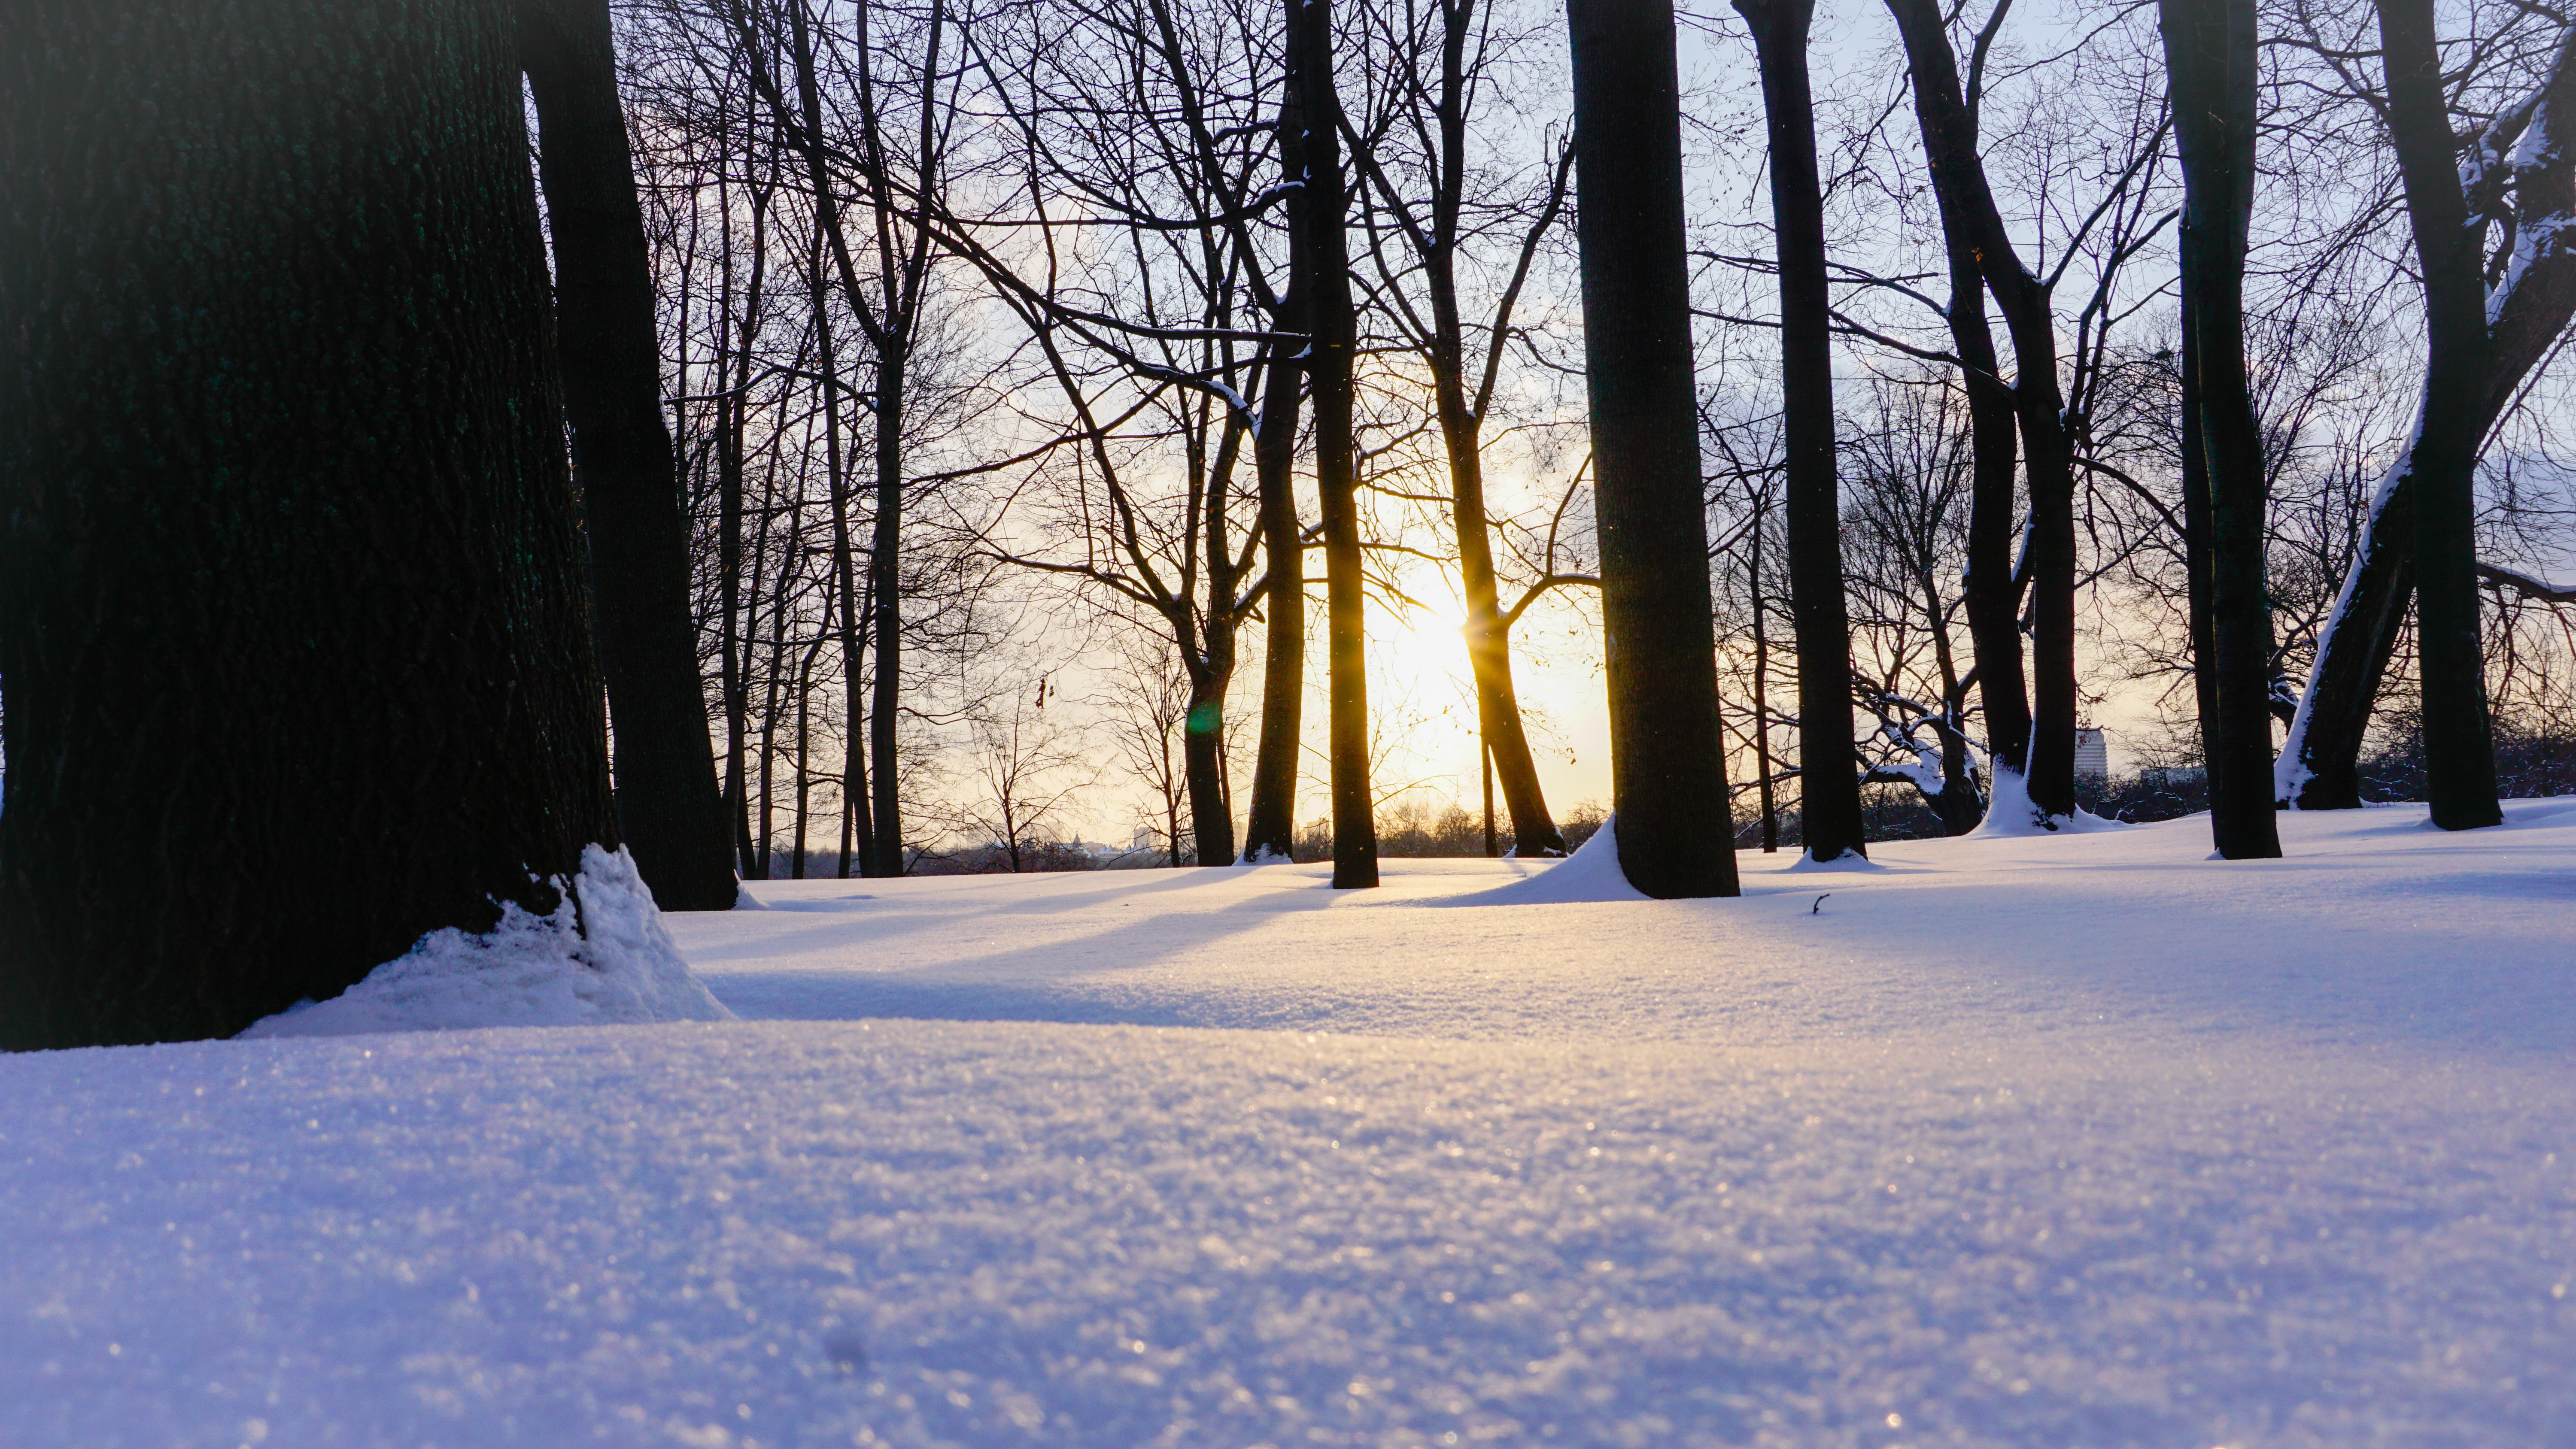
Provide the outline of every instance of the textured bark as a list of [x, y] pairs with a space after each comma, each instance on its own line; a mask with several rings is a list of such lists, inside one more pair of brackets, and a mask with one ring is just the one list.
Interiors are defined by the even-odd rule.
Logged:
[[2281, 854], [2271, 784], [2270, 664], [2274, 639], [2268, 597], [2265, 550], [2268, 491], [2244, 348], [2243, 281], [2254, 185], [2257, 118], [2254, 0], [2161, 0], [2160, 11], [2185, 189], [2179, 246], [2186, 343], [2187, 425], [2186, 492], [2187, 514], [2196, 482], [2205, 488], [2206, 548], [2188, 548], [2195, 599], [2195, 682], [2199, 688], [2214, 845], [2226, 859], [2276, 858]]
[[1693, 378], [1673, 12], [1667, 0], [1569, 0], [1580, 255], [1603, 598], [1614, 807], [1622, 872], [1644, 894], [1664, 898], [1738, 895], [1730, 801], [1724, 776]]
[[1813, 0], [1734, 0], [1754, 37], [1768, 123], [1768, 151], [1779, 281], [1784, 419], [1784, 513], [1798, 674], [1802, 831], [1807, 854], [1818, 862], [1866, 854], [1859, 794], [1860, 769], [1854, 744], [1849, 628], [1841, 554], [1826, 248], [1807, 55]]
[[1305, 295], [1311, 331], [1309, 362], [1327, 580], [1328, 732], [1336, 888], [1374, 888], [1379, 882], [1370, 771], [1365, 667], [1363, 556], [1357, 514], [1353, 379], [1357, 324], [1349, 278], [1346, 229], [1348, 187], [1339, 152], [1340, 109], [1334, 79], [1329, 0], [1304, 0], [1298, 9], [1299, 79], [1304, 116], [1307, 267], [1293, 285]]
[[613, 774], [621, 828], [640, 872], [663, 909], [729, 910], [739, 894], [711, 749], [691, 611], [688, 543], [675, 478], [673, 446], [662, 417], [653, 285], [616, 78], [607, 0], [520, 0], [521, 57], [539, 113], [541, 170], [555, 266], [557, 342], [589, 547], [597, 649], [613, 712]]
[[2073, 451], [2058, 374], [2057, 338], [2048, 286], [2021, 262], [1993, 199], [1939, 6], [1931, 0], [1886, 0], [1907, 50], [1922, 138], [1935, 190], [1946, 215], [1956, 215], [2012, 342], [2016, 372], [2010, 391], [2020, 432], [2030, 509], [2031, 727], [2026, 774], [2029, 800], [2043, 822], [2055, 825], [2074, 811], [2073, 753], [2077, 698], [2074, 656], [2075, 500]]
[[220, 6], [125, 0], [52, 0], [0, 8], [0, 336], [0, 660], [9, 703], [7, 799], [0, 816], [0, 1045], [24, 1048], [226, 1035], [303, 998], [329, 998], [439, 927], [489, 928], [501, 899], [550, 910], [586, 843], [617, 841], [574, 505], [568, 481], [511, 17], [498, 1], [241, 0]]

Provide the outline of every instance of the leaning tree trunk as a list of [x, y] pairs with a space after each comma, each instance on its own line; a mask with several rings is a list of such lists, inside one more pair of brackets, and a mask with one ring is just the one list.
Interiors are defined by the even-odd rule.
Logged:
[[[2475, 433], [2483, 440], [2533, 367], [2550, 352], [2576, 312], [2576, 258], [2564, 221], [2576, 212], [2576, 26], [2563, 32], [2550, 74], [2530, 96], [2498, 117], [2473, 145], [2469, 174], [2480, 217], [2499, 209], [2502, 188], [2511, 185], [2512, 264], [2483, 299], [2484, 367], [2473, 404]], [[2414, 591], [2418, 477], [2423, 467], [2420, 432], [2408, 444], [2374, 493], [2341, 595], [2318, 640], [2317, 657], [2276, 766], [2275, 797], [2303, 809], [2356, 808], [2360, 803], [2357, 762], [2376, 700]], [[2466, 386], [2446, 377], [2447, 406], [2459, 407]], [[2543, 128], [2536, 144], [2514, 144], [2531, 125]]]
[[1339, 151], [1340, 111], [1334, 81], [1329, 0], [1304, 0], [1298, 12], [1299, 74], [1305, 131], [1307, 269], [1293, 284], [1306, 296], [1311, 332], [1309, 360], [1326, 565], [1329, 696], [1328, 742], [1334, 834], [1334, 888], [1375, 888], [1379, 878], [1369, 762], [1369, 725], [1365, 674], [1364, 575], [1358, 517], [1353, 381], [1357, 326], [1347, 259], [1347, 187]]
[[1498, 776], [1513, 825], [1515, 856], [1562, 856], [1566, 844], [1548, 809], [1518, 702], [1487, 525], [1480, 454], [1463, 394], [1453, 379], [1439, 387], [1441, 419], [1451, 470], [1453, 524], [1457, 535], [1467, 618], [1464, 630], [1477, 704], [1479, 732], [1489, 772]]
[[1569, 0], [1580, 257], [1602, 582], [1616, 842], [1626, 878], [1646, 895], [1669, 898], [1737, 895], [1731, 805], [1724, 777], [1691, 344], [1675, 34], [1670, 0]]
[[2428, 797], [2434, 823], [2450, 830], [2501, 823], [2486, 697], [2475, 565], [2474, 469], [2483, 431], [2476, 414], [2487, 362], [2482, 248], [2458, 186], [2431, 0], [2378, 0], [2388, 91], [2388, 115], [2426, 294], [2427, 366], [2424, 406], [2414, 441], [2418, 653]]
[[2244, 348], [2243, 285], [2255, 172], [2256, 58], [2254, 0], [2161, 0], [2160, 9], [2185, 189], [2180, 238], [2182, 297], [2186, 314], [2186, 379], [2201, 467], [2186, 466], [2186, 484], [2206, 480], [2206, 549], [2189, 564], [2206, 597], [2206, 625], [2195, 629], [2195, 680], [2205, 679], [2202, 726], [2215, 846], [2227, 860], [2281, 856], [2270, 777], [2270, 665], [2273, 643], [2265, 560], [2268, 491]]
[[710, 744], [691, 608], [687, 530], [676, 489], [673, 449], [660, 406], [660, 363], [651, 272], [616, 79], [607, 0], [521, 0], [521, 56], [540, 118], [540, 159], [555, 266], [557, 341], [589, 545], [598, 651], [613, 713], [613, 768], [619, 821], [640, 873], [665, 910], [728, 910], [740, 896]]
[[[1301, 741], [1306, 619], [1305, 565], [1293, 474], [1306, 343], [1303, 336], [1271, 346], [1262, 383], [1254, 449], [1266, 581], [1263, 694], [1243, 852], [1245, 863], [1293, 860], [1295, 794]], [[1270, 317], [1273, 330], [1294, 334], [1307, 332], [1302, 279], [1305, 273], [1304, 133], [1298, 64], [1301, 0], [1287, 0], [1278, 137], [1282, 182], [1291, 186], [1287, 196], [1288, 286]]]
[[9, 768], [0, 826], [0, 1045], [24, 1048], [226, 1035], [302, 999], [331, 997], [439, 927], [490, 928], [502, 900], [551, 911], [585, 844], [618, 838], [549, 334], [548, 299], [509, 11], [497, 1], [239, 0], [221, 7], [133, 0], [49, 0], [0, 8], [0, 361], [0, 677], [7, 679]]
[[1821, 862], [1866, 855], [1853, 724], [1849, 631], [1841, 557], [1826, 248], [1807, 59], [1813, 0], [1734, 0], [1754, 36], [1768, 121], [1769, 161], [1778, 265], [1783, 381], [1785, 518], [1798, 676], [1803, 840], [1808, 858]]
[[2182, 535], [2186, 573], [2186, 619], [2194, 668], [2192, 678], [2206, 781], [2213, 799], [2222, 791], [2217, 779], [2228, 761], [2213, 735], [2219, 718], [2217, 648], [2212, 599], [2214, 558], [2208, 452], [2204, 443], [2199, 375], [2198, 325], [2188, 292], [2190, 281], [2187, 272], [2182, 279], [2179, 448]]

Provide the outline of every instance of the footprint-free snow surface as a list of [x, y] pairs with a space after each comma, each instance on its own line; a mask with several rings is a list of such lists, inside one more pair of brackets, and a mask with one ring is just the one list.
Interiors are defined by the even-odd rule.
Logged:
[[1384, 890], [1332, 893], [1319, 867], [754, 885], [765, 911], [668, 918], [673, 938], [738, 1022], [449, 1031], [52, 1053], [0, 1061], [0, 1446], [1296, 1446], [2549, 1446], [2576, 1440], [2576, 800], [2513, 803], [2505, 829], [2444, 836], [2415, 807], [2284, 818], [2284, 861], [2210, 862], [2205, 820], [2078, 836], [1881, 845], [1873, 869], [1802, 872], [1751, 854], [1741, 900], [1641, 902], [1580, 863], [1390, 862]]

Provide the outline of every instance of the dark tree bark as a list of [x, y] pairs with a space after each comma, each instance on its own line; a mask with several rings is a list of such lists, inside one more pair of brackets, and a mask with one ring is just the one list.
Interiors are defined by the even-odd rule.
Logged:
[[[2509, 238], [2534, 241], [2486, 289], [2480, 308], [2484, 363], [2469, 417], [2456, 420], [2482, 441], [2533, 368], [2550, 351], [2576, 312], [2576, 256], [2557, 221], [2576, 212], [2576, 27], [2563, 34], [2549, 76], [2532, 95], [2494, 120], [2472, 144], [2461, 210], [2481, 247], [2491, 225], [2502, 223]], [[2278, 763], [2277, 797], [2302, 809], [2357, 808], [2360, 803], [2357, 763], [2372, 711], [2414, 593], [2418, 481], [2427, 466], [2419, 433], [2385, 476], [2372, 504], [2341, 598], [2319, 640], [2317, 658]], [[2470, 392], [2464, 382], [2445, 373], [2445, 404], [2456, 408]], [[2525, 128], [2538, 125], [2547, 132], [2538, 145], [2515, 147]], [[2432, 406], [2433, 377], [2427, 368], [2425, 407]], [[2456, 352], [2444, 353], [2446, 366], [2456, 366]]]
[[1764, 853], [1776, 853], [1779, 845], [1778, 815], [1768, 708], [1770, 646], [1767, 617], [1769, 604], [1764, 592], [1761, 562], [1767, 525], [1769, 495], [1766, 487], [1756, 500], [1752, 534], [1747, 545], [1747, 583], [1752, 606], [1753, 666], [1752, 737], [1755, 753], [1761, 848]]
[[1854, 744], [1849, 630], [1841, 552], [1826, 246], [1806, 53], [1814, 0], [1734, 0], [1755, 41], [1768, 123], [1769, 175], [1774, 206], [1782, 348], [1785, 509], [1787, 555], [1797, 662], [1800, 721], [1802, 828], [1806, 853], [1817, 862], [1866, 855], [1859, 794], [1860, 769]]
[[739, 894], [711, 749], [691, 615], [688, 543], [675, 481], [674, 450], [660, 410], [660, 371], [652, 279], [616, 78], [607, 0], [520, 0], [520, 53], [540, 117], [540, 160], [555, 266], [557, 342], [588, 540], [599, 659], [613, 711], [613, 773], [621, 828], [641, 874], [665, 910], [729, 910]]
[[[1183, 721], [1184, 767], [1190, 802], [1195, 859], [1199, 865], [1220, 867], [1236, 860], [1234, 834], [1222, 753], [1223, 706], [1237, 665], [1234, 621], [1210, 619], [1201, 634], [1201, 649], [1188, 654], [1189, 696]], [[1221, 567], [1228, 553], [1222, 537], [1211, 537], [1211, 565]], [[1231, 581], [1220, 581], [1217, 591], [1221, 596], [1232, 594]], [[1213, 476], [1222, 479], [1231, 468], [1220, 468]], [[1217, 521], [1211, 518], [1211, 533], [1216, 532]], [[1221, 518], [1221, 509], [1209, 509]]]
[[[875, 358], [869, 409], [873, 420], [874, 515], [867, 583], [874, 676], [867, 722], [874, 847], [866, 856], [869, 869], [886, 876], [904, 874], [898, 728], [903, 647], [900, 561], [908, 387], [933, 252], [931, 229], [904, 201], [890, 161], [903, 143], [891, 135], [876, 94], [868, 5], [856, 8], [851, 48], [858, 112], [855, 157], [870, 207], [878, 278], [873, 293], [858, 273], [825, 143], [815, 47], [803, 3], [786, 5], [790, 96], [764, 58], [769, 49], [746, 7], [734, 6], [729, 17], [752, 65], [751, 80], [803, 167], [826, 255]], [[929, 193], [941, 160], [936, 92], [947, 11], [934, 3], [929, 16], [918, 134], [911, 139], [914, 185]]]
[[[2185, 189], [2179, 248], [2186, 345], [2186, 451], [2198, 450], [2185, 466], [2187, 552], [2194, 596], [2195, 685], [2199, 688], [2214, 844], [2227, 860], [2280, 857], [2271, 778], [2270, 664], [2274, 640], [2268, 596], [2265, 549], [2268, 491], [2244, 348], [2243, 283], [2255, 175], [2257, 51], [2253, 0], [2161, 0], [2160, 11]], [[2195, 511], [2206, 516], [2206, 548], [2190, 525]], [[2193, 509], [2195, 484], [2205, 489], [2206, 507]]]
[[1327, 577], [1327, 637], [1330, 698], [1328, 743], [1334, 832], [1334, 888], [1372, 888], [1378, 884], [1365, 670], [1364, 568], [1358, 520], [1353, 378], [1357, 323], [1349, 277], [1346, 228], [1349, 189], [1339, 153], [1340, 109], [1334, 80], [1330, 0], [1303, 0], [1296, 13], [1301, 99], [1305, 123], [1306, 269], [1291, 285], [1304, 296], [1311, 330], [1309, 373], [1315, 423], [1315, 450]]
[[2181, 310], [2180, 401], [2180, 462], [2183, 536], [2187, 587], [2187, 623], [2191, 641], [2196, 717], [2200, 725], [2205, 770], [2213, 798], [2220, 788], [2216, 779], [2227, 760], [2211, 736], [2219, 716], [2216, 669], [2198, 667], [2218, 657], [2212, 602], [2213, 586], [2212, 504], [2207, 450], [2204, 443], [2199, 376], [2198, 321], [2187, 297]]
[[[1245, 862], [1293, 859], [1295, 794], [1302, 724], [1306, 611], [1304, 547], [1296, 502], [1293, 471], [1305, 370], [1302, 345], [1274, 348], [1264, 379], [1254, 445], [1265, 568], [1265, 655], [1262, 704], [1244, 846]], [[1286, 200], [1289, 284], [1270, 320], [1275, 331], [1301, 335], [1308, 332], [1303, 279], [1311, 266], [1306, 255], [1305, 153], [1300, 52], [1302, 0], [1285, 0], [1282, 97], [1278, 131], [1282, 183], [1294, 185]]]
[[[2019, 623], [2020, 601], [2014, 554], [2022, 519], [2017, 487], [2016, 408], [2011, 390], [2004, 382], [1986, 310], [1986, 291], [1976, 235], [1959, 188], [1936, 188], [1935, 200], [1942, 227], [1950, 289], [1947, 319], [1968, 403], [1972, 478], [1963, 596], [1992, 769], [2027, 778], [2031, 714]], [[1942, 118], [1961, 128], [1966, 146], [1976, 146], [1977, 97], [1963, 94], [1957, 114]]]
[[2388, 89], [2388, 116], [2426, 295], [2427, 367], [2424, 403], [2413, 448], [2418, 650], [2428, 797], [2435, 825], [2459, 830], [2501, 823], [2484, 679], [2476, 576], [2474, 470], [2484, 430], [2478, 415], [2488, 362], [2482, 236], [2469, 226], [2443, 90], [2432, 0], [2377, 0]]
[[870, 716], [866, 698], [863, 637], [868, 621], [867, 598], [860, 590], [851, 525], [851, 483], [841, 430], [839, 360], [819, 239], [808, 279], [824, 400], [828, 505], [831, 514], [833, 600], [841, 658], [845, 721], [844, 753], [840, 784], [843, 801], [839, 877], [849, 877], [854, 849], [862, 877], [878, 875], [866, 763], [866, 722]]
[[1626, 878], [1648, 896], [1672, 898], [1738, 895], [1719, 716], [1691, 342], [1674, 24], [1669, 0], [1569, 0], [1580, 256], [1601, 565], [1617, 847]]
[[[1304, 549], [1294, 490], [1293, 467], [1303, 366], [1291, 349], [1282, 348], [1267, 368], [1254, 447], [1266, 581], [1263, 695], [1243, 853], [1247, 862], [1291, 860], [1294, 840], [1294, 806], [1302, 716], [1305, 651]], [[1303, 331], [1300, 298], [1287, 296], [1274, 324], [1282, 330]]]
[[[743, 599], [746, 412], [755, 340], [761, 320], [767, 257], [766, 230], [774, 180], [754, 180], [750, 209], [750, 264], [740, 319], [719, 318], [720, 345], [715, 370], [721, 389], [715, 414], [717, 479], [720, 682], [725, 718], [725, 755], [722, 786], [730, 842], [742, 875], [749, 879], [767, 879], [766, 848], [754, 849], [751, 831], [749, 769], [750, 667], [756, 627]], [[729, 308], [733, 297], [731, 228], [733, 211], [728, 200], [723, 213], [725, 230], [723, 296]], [[758, 556], [755, 550], [753, 599], [756, 604]]]
[[2031, 589], [2031, 729], [2026, 760], [2029, 801], [2040, 821], [2053, 827], [2074, 812], [2073, 748], [2078, 704], [2074, 655], [2074, 450], [2067, 428], [2049, 286], [2023, 264], [1997, 209], [1979, 155], [1974, 124], [1936, 0], [1886, 0], [1907, 51], [1926, 157], [1945, 218], [1956, 216], [2013, 344], [2016, 374], [2010, 390], [2020, 431], [2030, 509], [2029, 582]]
[[549, 911], [585, 844], [617, 841], [575, 510], [568, 480], [511, 16], [497, 0], [420, 4], [255, 0], [215, 7], [132, 0], [49, 0], [0, 8], [0, 335], [0, 638], [10, 752], [0, 830], [0, 1045], [25, 1048], [227, 1035], [302, 998], [330, 998], [437, 927], [490, 928], [500, 899]]

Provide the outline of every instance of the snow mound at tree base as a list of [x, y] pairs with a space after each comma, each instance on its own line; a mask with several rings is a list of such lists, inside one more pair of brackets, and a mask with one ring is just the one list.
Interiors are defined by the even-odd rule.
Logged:
[[1575, 852], [1533, 876], [1493, 889], [1462, 897], [1448, 904], [1523, 905], [1646, 900], [1646, 896], [1626, 879], [1618, 857], [1614, 817], [1608, 820]]
[[2054, 834], [2085, 834], [2130, 829], [2127, 822], [2104, 819], [2078, 806], [2072, 817], [2046, 821], [2030, 798], [2026, 776], [1998, 767], [1992, 772], [1988, 809], [1980, 825], [1965, 838], [1974, 839], [2030, 838]]
[[1802, 850], [1796, 860], [1785, 868], [1785, 873], [1858, 873], [1885, 872], [1887, 868], [1858, 853], [1848, 851], [1831, 860], [1818, 860], [1809, 852]]
[[498, 926], [481, 936], [450, 927], [423, 936], [404, 957], [383, 964], [337, 998], [298, 1004], [241, 1032], [244, 1039], [523, 1026], [591, 1025], [735, 1019], [692, 973], [665, 929], [652, 897], [624, 847], [611, 852], [595, 844], [585, 847], [581, 869], [556, 912], [541, 917], [507, 902]]

